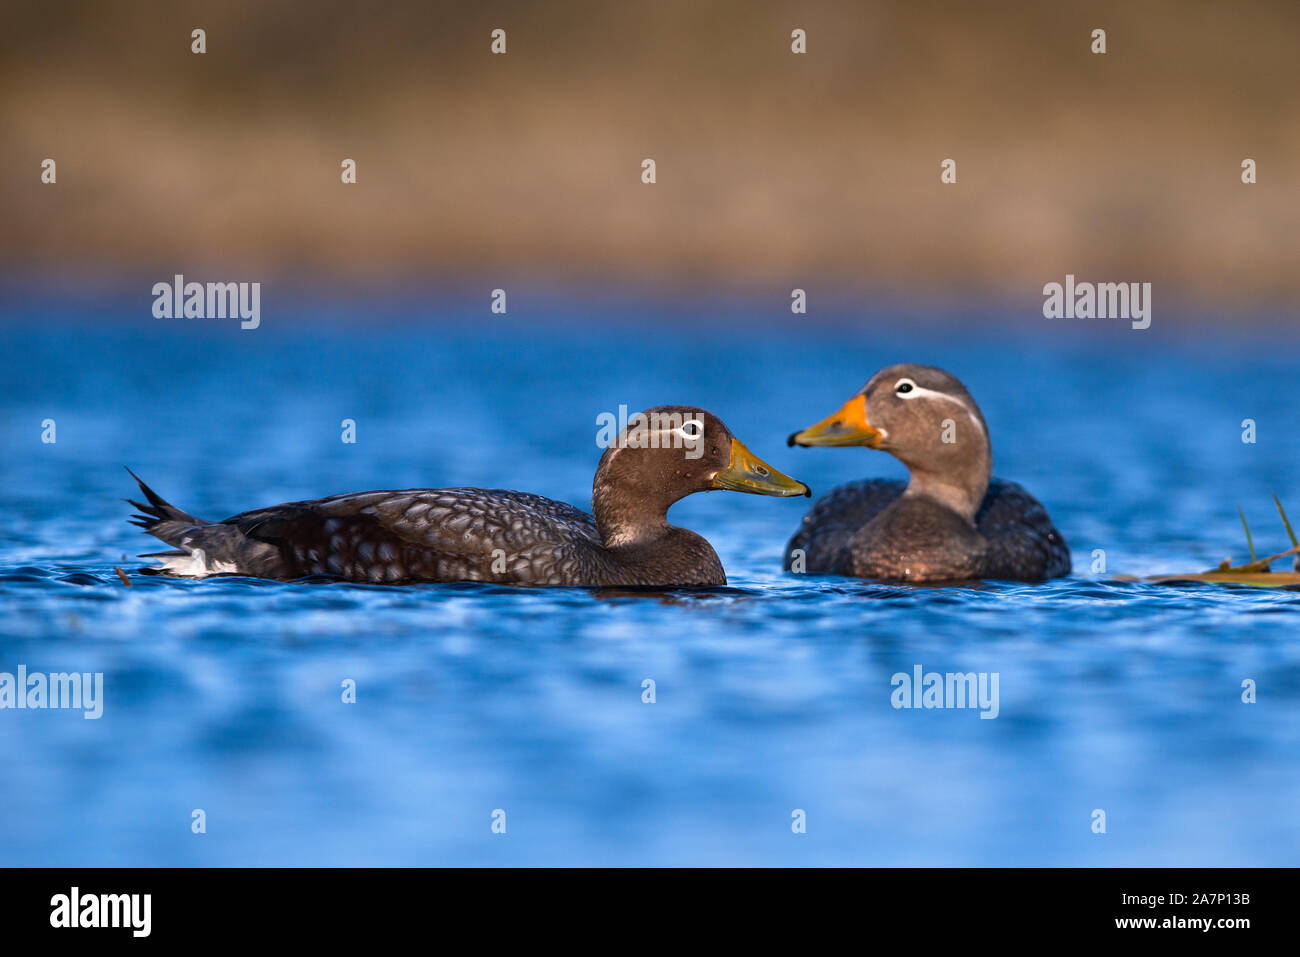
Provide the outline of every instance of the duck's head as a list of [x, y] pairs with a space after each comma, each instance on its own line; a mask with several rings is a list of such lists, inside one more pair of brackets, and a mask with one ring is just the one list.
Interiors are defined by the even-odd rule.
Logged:
[[903, 362], [880, 370], [834, 414], [812, 426], [789, 436], [790, 446], [864, 446], [888, 452], [907, 465], [912, 475], [911, 490], [933, 495], [969, 518], [974, 516], [985, 493], [992, 470], [991, 448], [986, 423], [978, 406], [964, 385], [954, 376], [939, 368]]
[[687, 406], [660, 406], [629, 417], [627, 425], [607, 447], [596, 473], [593, 489], [593, 506], [599, 523], [651, 523], [663, 517], [670, 505], [689, 494], [721, 489], [773, 496], [810, 496], [809, 488], [756, 457], [715, 414]]
[[717, 416], [705, 410], [683, 406], [659, 406], [632, 416], [603, 456], [596, 478], [628, 487], [660, 489], [675, 494], [675, 500], [689, 493], [722, 489], [774, 496], [810, 495], [807, 486], [773, 468], [753, 454]]

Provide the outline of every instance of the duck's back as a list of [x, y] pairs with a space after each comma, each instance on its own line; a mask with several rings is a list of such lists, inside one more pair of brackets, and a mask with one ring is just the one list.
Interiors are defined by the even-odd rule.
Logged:
[[328, 574], [355, 581], [386, 582], [417, 581], [488, 581], [540, 584], [567, 584], [595, 573], [600, 540], [592, 516], [570, 505], [524, 492], [467, 488], [390, 490], [345, 494], [312, 501], [289, 503], [235, 515], [221, 524], [237, 527], [247, 539], [274, 545], [279, 551], [289, 576]]
[[787, 547], [785, 566], [792, 569], [796, 549], [802, 549], [806, 573], [905, 579], [919, 554], [932, 561], [943, 536], [949, 536], [951, 575], [934, 577], [973, 577], [1037, 581], [1070, 573], [1069, 549], [1041, 504], [1017, 483], [992, 479], [975, 520], [975, 536], [969, 536], [947, 519], [956, 517], [936, 502], [911, 502], [871, 525], [903, 496], [907, 484], [901, 481], [869, 480], [842, 485], [821, 498], [809, 512]]

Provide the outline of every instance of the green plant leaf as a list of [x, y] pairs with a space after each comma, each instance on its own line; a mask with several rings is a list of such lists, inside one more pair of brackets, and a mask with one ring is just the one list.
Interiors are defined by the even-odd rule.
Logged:
[[1257, 558], [1251, 533], [1246, 519], [1240, 506], [1238, 506], [1238, 510], [1245, 533], [1250, 554], [1252, 564], [1256, 562]]
[[1273, 498], [1286, 530], [1289, 539], [1294, 549], [1300, 546], [1300, 544], [1276, 493], [1274, 493]]

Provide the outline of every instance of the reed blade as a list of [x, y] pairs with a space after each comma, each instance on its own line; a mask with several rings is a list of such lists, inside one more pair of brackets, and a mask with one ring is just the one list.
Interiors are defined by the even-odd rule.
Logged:
[[1300, 544], [1276, 493], [1274, 493], [1273, 498], [1286, 530], [1288, 536], [1293, 548], [1300, 547]]
[[1252, 563], [1258, 561], [1253, 543], [1253, 539], [1246, 519], [1240, 506], [1238, 506], [1238, 510], [1245, 533]]

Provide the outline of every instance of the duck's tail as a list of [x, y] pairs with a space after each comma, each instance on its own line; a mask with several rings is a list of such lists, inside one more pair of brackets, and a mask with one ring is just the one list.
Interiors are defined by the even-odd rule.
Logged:
[[168, 503], [128, 468], [127, 470], [138, 484], [147, 502], [125, 499], [140, 513], [131, 517], [131, 522], [176, 549], [172, 551], [142, 554], [138, 557], [157, 559], [162, 567], [141, 569], [142, 573], [197, 577], [218, 574], [264, 574], [267, 564], [276, 560], [278, 552], [268, 544], [248, 539], [240, 529], [234, 525], [200, 519]]
[[155, 492], [128, 467], [128, 472], [137, 483], [148, 504], [129, 499], [125, 500], [142, 514], [131, 515], [131, 522], [168, 544], [179, 545], [184, 533], [198, 527], [212, 524], [187, 513], [170, 504]]

